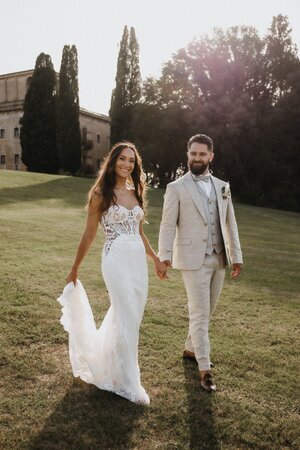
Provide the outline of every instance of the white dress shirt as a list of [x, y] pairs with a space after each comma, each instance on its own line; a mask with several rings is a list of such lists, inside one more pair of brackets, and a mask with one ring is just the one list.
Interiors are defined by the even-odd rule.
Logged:
[[197, 181], [197, 182], [202, 189], [206, 192], [207, 196], [210, 197], [211, 189], [211, 177], [209, 173], [207, 174], [203, 175], [209, 179], [208, 183], [202, 180]]

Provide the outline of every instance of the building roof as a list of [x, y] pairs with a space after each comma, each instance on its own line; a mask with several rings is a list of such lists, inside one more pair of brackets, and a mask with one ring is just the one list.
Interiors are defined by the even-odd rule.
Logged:
[[111, 118], [109, 116], [94, 112], [88, 110], [84, 108], [80, 107], [80, 113], [84, 115], [85, 115], [99, 119], [103, 120], [104, 121], [111, 122]]
[[[80, 107], [80, 113], [87, 116], [102, 120], [102, 121], [111, 122], [111, 120], [109, 116], [95, 112], [87, 110], [87, 109]], [[0, 108], [1, 111], [14, 110], [18, 109], [22, 109], [24, 101], [23, 100], [21, 101], [7, 102], [7, 103], [0, 106], [3, 108]], [[28, 75], [32, 75], [34, 71], [34, 69], [31, 69], [22, 71], [3, 74], [0, 74], [0, 79], [3, 78], [8, 78], [13, 76]], [[56, 75], [58, 76], [59, 75], [56, 71]], [[13, 106], [10, 104], [14, 104]]]
[[34, 71], [34, 69], [32, 69], [23, 71], [8, 73], [4, 74], [0, 74], [0, 78], [4, 78], [18, 75], [24, 75], [28, 74], [28, 75], [33, 73]]

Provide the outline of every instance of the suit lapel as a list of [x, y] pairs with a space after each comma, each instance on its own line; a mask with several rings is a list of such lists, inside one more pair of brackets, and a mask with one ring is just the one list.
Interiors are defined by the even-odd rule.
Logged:
[[220, 220], [223, 214], [223, 207], [224, 201], [222, 195], [222, 185], [216, 177], [211, 176], [211, 179], [213, 184], [215, 188], [215, 191], [216, 193], [218, 205]]
[[199, 191], [198, 190], [194, 180], [193, 179], [189, 171], [183, 178], [183, 182], [185, 187], [187, 191], [191, 197], [197, 208], [205, 221], [206, 223], [206, 219], [204, 209], [203, 209]]

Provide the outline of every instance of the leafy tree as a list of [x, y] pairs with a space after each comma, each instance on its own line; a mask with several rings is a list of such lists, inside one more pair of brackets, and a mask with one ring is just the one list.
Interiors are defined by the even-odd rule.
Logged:
[[[185, 153], [187, 134], [183, 132], [185, 124], [180, 122], [183, 118], [177, 108], [170, 110], [164, 110], [156, 106], [143, 104], [139, 103], [132, 110], [132, 127], [130, 131], [134, 139], [132, 139], [138, 147], [141, 153], [144, 168], [150, 182], [154, 184], [158, 183], [163, 186], [169, 181], [175, 179], [177, 170], [183, 160], [185, 160]], [[175, 122], [178, 127], [173, 127]]]
[[31, 82], [25, 97], [24, 106], [24, 114], [20, 121], [21, 125], [21, 130], [20, 139], [22, 150], [22, 161], [27, 166], [27, 170], [32, 172], [57, 173], [59, 166], [56, 144], [56, 123], [55, 119], [56, 109], [56, 104], [55, 100], [57, 80], [56, 76], [50, 56], [42, 53], [37, 58]]
[[60, 167], [65, 171], [70, 172], [73, 176], [78, 171], [81, 165], [81, 139], [79, 119], [79, 105], [78, 82], [78, 59], [76, 46], [71, 46], [65, 45], [63, 50], [61, 66], [59, 76], [59, 92], [57, 98], [57, 145]]
[[[253, 27], [233, 27], [227, 30], [216, 29], [211, 37], [205, 36], [198, 41], [194, 41], [185, 49], [180, 49], [164, 67], [159, 80], [148, 79], [144, 84], [144, 101], [164, 111], [166, 115], [158, 118], [156, 147], [161, 150], [155, 153], [156, 161], [160, 168], [160, 181], [163, 185], [177, 173], [172, 167], [172, 163], [179, 165], [180, 157], [185, 166], [185, 144], [181, 138], [200, 132], [208, 134], [214, 139], [217, 156], [212, 166], [214, 174], [232, 183], [234, 192], [242, 201], [263, 205], [271, 205], [284, 208], [288, 204], [297, 203], [275, 193], [274, 180], [279, 177], [280, 167], [285, 167], [287, 173], [292, 173], [295, 167], [295, 137], [298, 133], [288, 125], [287, 117], [293, 117], [293, 122], [297, 123], [296, 104], [297, 89], [290, 84], [297, 76], [295, 69], [299, 63], [299, 59], [295, 57], [294, 46], [287, 36], [290, 32], [287, 22], [280, 17], [272, 20], [276, 22], [276, 48], [281, 50], [277, 60], [273, 57], [273, 69], [269, 60], [270, 48], [270, 36], [266, 39], [261, 39]], [[293, 185], [291, 176], [286, 181], [288, 188], [295, 193], [295, 181]], [[280, 140], [277, 132], [271, 132], [276, 121], [277, 130], [281, 130]], [[280, 107], [275, 107], [281, 94]], [[277, 32], [279, 25], [283, 28], [282, 33]], [[294, 104], [292, 110], [287, 109], [289, 104]], [[282, 159], [282, 155], [289, 155], [289, 159]], [[282, 115], [283, 107], [287, 116]], [[279, 127], [278, 116], [282, 120]], [[294, 161], [293, 170], [290, 161]], [[143, 126], [147, 129], [147, 121]], [[283, 141], [286, 148], [282, 149]], [[270, 83], [271, 78], [275, 84]]]
[[286, 93], [290, 88], [288, 75], [295, 70], [298, 62], [297, 49], [292, 41], [291, 32], [287, 16], [279, 15], [273, 18], [271, 26], [267, 35], [265, 38], [266, 48], [265, 63], [268, 76], [268, 85], [271, 97], [274, 103]]
[[[284, 94], [278, 101], [269, 115], [266, 117], [264, 125], [264, 136], [261, 173], [260, 180], [261, 194], [259, 198], [259, 204], [284, 209], [292, 210], [300, 212], [300, 188], [299, 183], [300, 159], [300, 62], [297, 69], [289, 76], [288, 82], [290, 86], [290, 91]], [[249, 202], [254, 202], [250, 198]]]

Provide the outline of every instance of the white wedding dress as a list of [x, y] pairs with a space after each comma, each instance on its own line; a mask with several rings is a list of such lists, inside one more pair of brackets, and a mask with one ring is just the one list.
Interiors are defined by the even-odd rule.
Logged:
[[143, 211], [138, 205], [131, 210], [121, 206], [113, 205], [101, 219], [101, 224], [106, 236], [106, 241], [103, 248], [102, 259], [102, 274], [108, 290], [111, 304], [99, 329], [97, 330], [89, 301], [82, 285], [78, 279], [75, 287], [72, 281], [67, 285], [58, 300], [62, 306], [62, 312], [61, 323], [69, 334], [69, 349], [70, 359], [74, 376], [105, 390], [111, 391], [135, 403], [150, 404], [149, 397], [141, 385], [138, 361], [138, 349], [139, 331], [147, 298], [148, 282], [148, 275], [145, 248], [139, 233], [139, 224], [143, 217]]

